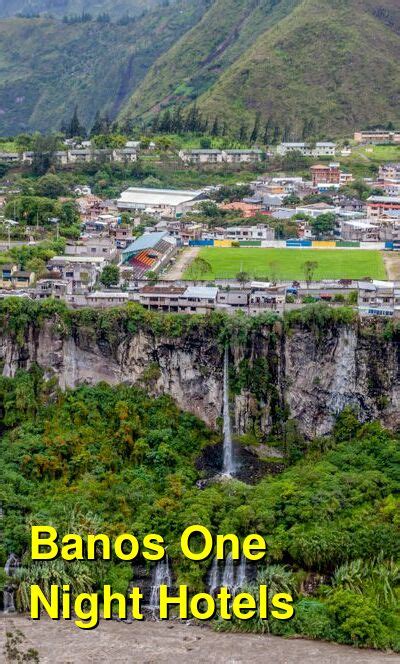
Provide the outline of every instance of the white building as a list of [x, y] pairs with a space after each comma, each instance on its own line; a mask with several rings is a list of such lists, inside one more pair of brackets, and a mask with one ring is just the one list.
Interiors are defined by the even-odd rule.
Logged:
[[317, 157], [321, 157], [325, 156], [334, 157], [336, 153], [336, 143], [330, 142], [318, 142], [314, 145], [309, 144], [302, 142], [294, 142], [292, 143], [281, 143], [277, 148], [277, 155], [283, 156], [295, 152], [300, 152], [303, 156]]
[[175, 216], [188, 210], [200, 201], [206, 197], [202, 190], [195, 191], [181, 190], [154, 189], [150, 188], [136, 188], [132, 187], [123, 192], [120, 197], [117, 204], [119, 211], [153, 211], [157, 213], [162, 213], [168, 216]]

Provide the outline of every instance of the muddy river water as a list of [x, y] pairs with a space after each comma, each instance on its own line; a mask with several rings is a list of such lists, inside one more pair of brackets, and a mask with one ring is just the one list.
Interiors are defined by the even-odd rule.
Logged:
[[127, 663], [154, 664], [161, 662], [167, 664], [207, 664], [211, 663], [232, 664], [242, 663], [291, 664], [384, 664], [400, 664], [400, 656], [371, 651], [354, 649], [337, 645], [296, 639], [286, 640], [276, 637], [239, 634], [217, 634], [207, 627], [186, 626], [180, 623], [163, 623], [149, 622], [129, 624], [102, 621], [97, 629], [92, 631], [80, 631], [72, 622], [44, 620], [33, 622], [27, 618], [9, 614], [0, 618], [0, 661], [5, 662], [4, 647], [7, 632], [14, 633], [19, 629], [24, 635], [23, 645], [19, 647], [24, 651], [33, 647], [39, 652], [40, 664], [123, 664]]

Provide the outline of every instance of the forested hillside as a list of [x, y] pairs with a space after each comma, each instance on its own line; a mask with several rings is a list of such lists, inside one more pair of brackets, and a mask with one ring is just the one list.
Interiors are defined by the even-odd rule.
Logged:
[[351, 131], [358, 126], [399, 120], [400, 80], [400, 8], [395, 0], [286, 0], [253, 2], [216, 0], [201, 22], [166, 54], [159, 59], [137, 90], [123, 114], [152, 115], [164, 106], [190, 102], [197, 98], [201, 110], [210, 117], [220, 116], [237, 130], [243, 122], [251, 129], [258, 113], [263, 124], [269, 121], [294, 137], [301, 137], [305, 125], [312, 123], [314, 131], [332, 135]]
[[98, 110], [115, 118], [123, 102], [133, 91], [146, 74], [155, 59], [175, 42], [179, 35], [193, 25], [201, 15], [207, 0], [194, 3], [189, 0], [179, 0], [176, 4], [163, 8], [161, 16], [159, 11], [149, 13], [134, 22], [125, 24], [99, 22], [95, 20], [87, 22], [69, 23], [48, 19], [9, 19], [0, 21], [0, 136], [23, 131], [59, 129], [63, 120], [71, 117], [75, 104], [79, 106], [80, 117], [83, 124], [90, 126]]
[[0, 0], [0, 16], [13, 16], [19, 13], [27, 16], [46, 13], [55, 16], [76, 15], [84, 13], [92, 13], [96, 15], [108, 13], [112, 16], [120, 16], [127, 14], [134, 16], [140, 13], [144, 10], [162, 4], [166, 3], [161, 0]]
[[[179, 0], [162, 2], [125, 0], [115, 3], [101, 0], [84, 3], [79, 0], [36, 1], [28, 5], [33, 9], [47, 9], [60, 18], [0, 19], [0, 135], [24, 130], [57, 128], [78, 102], [84, 123], [90, 123], [98, 110], [140, 126], [144, 121], [149, 123], [165, 109], [196, 104], [210, 122], [223, 118], [233, 134], [246, 127], [251, 130], [255, 123], [277, 127], [285, 137], [349, 135], [356, 127], [400, 122], [400, 9], [397, 0], [214, 0]], [[0, 15], [10, 13], [11, 2], [0, 0]], [[90, 16], [80, 15], [83, 3]], [[13, 4], [13, 12], [24, 7]], [[70, 17], [66, 23], [61, 20], [62, 15]]]
[[[3, 539], [0, 551], [1, 568], [11, 551], [23, 557], [23, 567], [14, 576], [18, 607], [28, 609], [30, 584], [72, 583], [74, 593], [101, 588], [104, 583], [112, 583], [114, 591], [125, 592], [135, 576], [138, 563], [65, 563], [58, 561], [33, 565], [29, 558], [29, 528], [31, 524], [54, 524], [60, 533], [107, 533], [111, 538], [128, 531], [141, 539], [149, 532], [159, 532], [165, 539], [175, 583], [189, 585], [192, 591], [206, 588], [210, 562], [194, 563], [182, 558], [179, 547], [179, 536], [189, 524], [199, 523], [209, 528], [213, 534], [233, 532], [241, 538], [256, 531], [267, 538], [268, 548], [267, 560], [248, 576], [249, 590], [255, 593], [254, 574], [258, 574], [257, 583], [267, 583], [271, 594], [289, 591], [295, 598], [296, 618], [284, 624], [254, 620], [239, 623], [218, 623], [217, 628], [301, 635], [355, 645], [400, 650], [399, 631], [400, 538], [399, 527], [400, 453], [399, 440], [373, 424], [361, 426], [349, 410], [339, 418], [333, 437], [316, 442], [305, 458], [275, 477], [268, 477], [252, 487], [238, 481], [212, 482], [201, 490], [195, 483], [201, 476], [195, 464], [203, 449], [216, 443], [219, 438], [191, 415], [180, 412], [168, 396], [153, 400], [140, 390], [123, 386], [114, 389], [104, 384], [60, 393], [53, 381], [46, 383], [40, 371], [34, 366], [29, 373], [19, 372], [15, 379], [0, 378], [0, 497], [3, 514]], [[0, 579], [8, 586], [12, 579]]]

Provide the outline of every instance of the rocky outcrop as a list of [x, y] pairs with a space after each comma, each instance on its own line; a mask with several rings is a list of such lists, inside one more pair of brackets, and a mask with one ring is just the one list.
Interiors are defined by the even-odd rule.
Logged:
[[[400, 394], [399, 343], [392, 339], [385, 339], [375, 328], [371, 331], [358, 323], [350, 325], [333, 325], [321, 332], [298, 326], [286, 331], [277, 323], [273, 329], [261, 326], [246, 337], [246, 341], [231, 340], [230, 348], [232, 407], [236, 434], [255, 430], [267, 434], [287, 419], [296, 419], [299, 430], [308, 438], [329, 433], [339, 412], [348, 404], [357, 407], [362, 420], [381, 419], [386, 426], [395, 428], [400, 425]], [[19, 368], [28, 368], [35, 362], [43, 368], [47, 377], [56, 376], [62, 388], [73, 387], [83, 383], [94, 384], [103, 381], [114, 385], [120, 383], [139, 384], [153, 394], [169, 393], [182, 408], [195, 414], [212, 427], [218, 427], [223, 404], [223, 350], [209, 330], [190, 332], [175, 338], [164, 337], [143, 329], [133, 334], [122, 333], [111, 339], [87, 327], [65, 332], [51, 319], [40, 324], [27, 326], [23, 344], [7, 332], [0, 332], [0, 359], [3, 375], [12, 377]]]

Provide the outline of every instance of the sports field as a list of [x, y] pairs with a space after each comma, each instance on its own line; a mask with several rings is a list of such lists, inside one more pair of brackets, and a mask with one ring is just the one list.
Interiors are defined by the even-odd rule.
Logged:
[[313, 275], [313, 280], [324, 279], [361, 279], [367, 277], [378, 279], [387, 279], [383, 256], [380, 251], [366, 250], [350, 250], [276, 249], [246, 248], [203, 248], [197, 256], [210, 263], [211, 270], [203, 273], [199, 270], [193, 271], [190, 266], [185, 270], [184, 279], [190, 279], [209, 280], [234, 278], [240, 272], [247, 272], [252, 279], [273, 280], [305, 280], [304, 263], [310, 261], [318, 264]]

